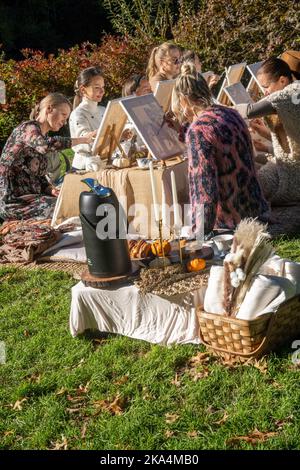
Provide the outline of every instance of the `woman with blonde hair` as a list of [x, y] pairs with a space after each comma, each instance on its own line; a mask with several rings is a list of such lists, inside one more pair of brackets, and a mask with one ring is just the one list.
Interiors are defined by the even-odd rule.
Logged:
[[185, 141], [187, 146], [190, 201], [192, 210], [192, 222], [194, 230], [200, 227], [200, 217], [199, 205], [204, 204], [205, 233], [209, 233], [214, 228], [221, 228], [234, 229], [241, 219], [247, 217], [258, 217], [267, 221], [269, 208], [258, 182], [254, 162], [254, 158], [250, 134], [244, 121], [236, 111], [227, 107], [213, 104], [211, 93], [202, 75], [198, 73], [193, 65], [187, 64], [181, 68], [181, 74], [177, 77], [172, 98], [172, 110], [181, 122], [187, 121], [190, 123], [185, 136]]
[[[74, 86], [75, 96], [73, 106], [73, 110], [70, 116], [69, 124], [71, 137], [81, 137], [93, 132], [95, 136], [104, 115], [105, 107], [99, 105], [104, 95], [105, 85], [103, 74], [99, 67], [95, 66], [82, 70], [79, 74]], [[75, 170], [90, 170], [101, 161], [97, 157], [91, 157], [92, 145], [76, 145], [73, 149], [75, 153], [72, 165]]]
[[78, 144], [91, 142], [91, 135], [75, 139], [66, 138], [57, 136], [51, 137], [47, 135], [49, 131], [56, 132], [66, 123], [71, 111], [71, 104], [65, 96], [59, 93], [50, 93], [33, 109], [31, 120], [24, 122], [15, 128], [9, 137], [3, 149], [0, 159], [0, 218], [8, 219], [47, 218], [51, 216], [55, 205], [58, 192], [46, 179], [47, 163], [47, 152], [52, 151], [58, 151]]
[[181, 53], [179, 47], [171, 43], [166, 42], [158, 46], [153, 48], [149, 60], [147, 68], [147, 76], [150, 83], [151, 89], [154, 94], [157, 84], [160, 81], [176, 78], [180, 71]]
[[[202, 73], [202, 65], [199, 56], [195, 51], [191, 50], [185, 50], [182, 55], [181, 63], [183, 65], [187, 63], [191, 63], [194, 65], [197, 72]], [[206, 77], [205, 75], [204, 77], [205, 79], [210, 89], [211, 89], [219, 82], [220, 78], [220, 76], [212, 72], [208, 72]]]

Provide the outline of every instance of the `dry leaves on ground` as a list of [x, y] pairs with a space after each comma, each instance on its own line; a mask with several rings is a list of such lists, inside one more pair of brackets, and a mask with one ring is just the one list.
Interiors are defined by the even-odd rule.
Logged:
[[177, 421], [179, 419], [179, 415], [175, 414], [166, 413], [165, 416], [167, 425], [168, 424], [173, 423]]
[[67, 393], [69, 391], [65, 388], [63, 387], [56, 392], [56, 396], [63, 395]]
[[179, 375], [176, 371], [175, 376], [175, 377], [172, 381], [171, 379], [171, 384], [175, 385], [176, 387], [180, 387], [181, 385], [181, 381], [179, 379]]
[[41, 374], [38, 373], [38, 372], [34, 372], [36, 373], [29, 374], [24, 377], [24, 379], [29, 381], [31, 383], [35, 383], [39, 384], [41, 380]]
[[244, 363], [244, 365], [249, 366], [255, 367], [257, 369], [263, 374], [267, 374], [268, 370], [268, 365], [267, 361], [265, 357], [262, 358], [258, 360], [254, 359], [249, 360]]
[[11, 403], [11, 405], [13, 409], [14, 410], [21, 411], [23, 406], [23, 403], [29, 399], [25, 398], [22, 398], [24, 399], [18, 400], [17, 400], [13, 406]]
[[243, 441], [253, 445], [263, 442], [269, 439], [278, 435], [278, 431], [274, 432], [262, 432], [256, 429], [254, 429], [254, 431], [248, 435], [246, 436], [236, 436], [228, 440], [226, 443], [228, 446], [238, 444]]
[[198, 437], [198, 432], [196, 431], [189, 431], [191, 432], [187, 432], [187, 436], [191, 438], [195, 438]]
[[121, 385], [125, 384], [128, 380], [129, 379], [129, 375], [125, 375], [123, 376], [119, 379], [114, 382], [115, 385]]
[[174, 431], [166, 430], [164, 434], [166, 438], [169, 438], [174, 436]]
[[87, 418], [84, 422], [84, 423], [81, 430], [81, 437], [83, 440], [86, 436], [87, 429], [88, 423], [88, 422]]
[[125, 400], [118, 394], [112, 401], [106, 400], [98, 400], [92, 403], [96, 409], [96, 413], [94, 414], [97, 414], [103, 411], [107, 411], [113, 415], [119, 415], [123, 414], [125, 405]]
[[226, 422], [229, 417], [229, 415], [227, 411], [225, 411], [223, 416], [220, 420], [213, 422], [215, 423], [213, 424], [222, 425]]
[[68, 448], [68, 442], [66, 438], [62, 435], [62, 440], [60, 441], [52, 442], [50, 443], [54, 446], [49, 450], [67, 450]]
[[195, 382], [204, 378], [208, 377], [211, 371], [207, 366], [210, 362], [215, 360], [210, 353], [204, 352], [199, 352], [197, 355], [190, 358], [186, 366], [178, 370], [177, 371], [174, 379], [170, 382], [177, 387], [180, 387], [181, 385], [180, 377], [185, 374], [189, 375]]
[[214, 359], [212, 355], [210, 353], [206, 352], [200, 352], [195, 356], [191, 357], [188, 363], [190, 365], [193, 367], [200, 364], [206, 364], [210, 362]]

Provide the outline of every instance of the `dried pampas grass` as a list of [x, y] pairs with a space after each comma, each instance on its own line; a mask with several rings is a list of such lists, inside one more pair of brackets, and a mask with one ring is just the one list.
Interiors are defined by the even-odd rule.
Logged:
[[243, 219], [236, 229], [230, 253], [226, 257], [224, 261], [224, 298], [223, 305], [227, 315], [235, 317], [244, 298], [261, 266], [273, 253], [273, 248], [270, 242], [270, 235], [266, 232], [267, 226], [260, 223], [255, 219]]

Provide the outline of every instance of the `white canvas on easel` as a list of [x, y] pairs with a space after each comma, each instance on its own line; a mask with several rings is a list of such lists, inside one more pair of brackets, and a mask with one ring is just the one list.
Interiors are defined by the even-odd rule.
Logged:
[[254, 102], [249, 94], [241, 82], [240, 82], [224, 87], [224, 91], [231, 102], [234, 106], [240, 104], [248, 103], [252, 103]]
[[6, 104], [6, 89], [4, 81], [0, 80], [0, 104]]
[[152, 93], [144, 96], [123, 98], [120, 103], [148, 150], [154, 159], [163, 160], [182, 155], [185, 151], [185, 146], [178, 138], [178, 134], [174, 129], [169, 127], [165, 120], [164, 112]]
[[110, 101], [107, 106], [102, 120], [92, 147], [92, 155], [98, 155], [102, 159], [106, 159], [110, 158], [113, 152], [116, 148], [118, 144], [122, 134], [125, 125], [127, 121], [127, 116], [124, 110], [120, 105], [120, 99], [116, 99]]
[[156, 89], [154, 95], [156, 99], [162, 108], [165, 113], [169, 111], [171, 104], [172, 93], [175, 83], [176, 79], [169, 79], [171, 80], [158, 81]]
[[261, 86], [257, 78], [257, 73], [259, 69], [263, 63], [263, 61], [261, 61], [253, 64], [247, 65], [247, 68], [251, 75], [251, 77], [248, 84], [246, 89], [250, 94], [259, 98], [260, 93], [264, 94], [264, 90]]
[[221, 104], [223, 104], [227, 105], [228, 103], [228, 99], [226, 94], [223, 89], [227, 86], [234, 84], [240, 81], [246, 67], [246, 62], [242, 62], [244, 63], [235, 64], [225, 69], [226, 78], [224, 79], [220, 90], [217, 97], [217, 101]]

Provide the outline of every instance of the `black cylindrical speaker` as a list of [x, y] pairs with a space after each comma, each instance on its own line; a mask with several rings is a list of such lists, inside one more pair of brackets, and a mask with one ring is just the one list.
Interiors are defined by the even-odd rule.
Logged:
[[[80, 216], [83, 232], [83, 238], [86, 250], [88, 266], [90, 274], [99, 277], [113, 277], [128, 274], [131, 270], [131, 264], [126, 236], [126, 227], [124, 231], [124, 222], [127, 227], [127, 221], [123, 214], [116, 196], [114, 192], [110, 189], [108, 193], [103, 195], [96, 194], [95, 192], [81, 192], [79, 202], [80, 210]], [[123, 223], [123, 227], [119, 226]]]

